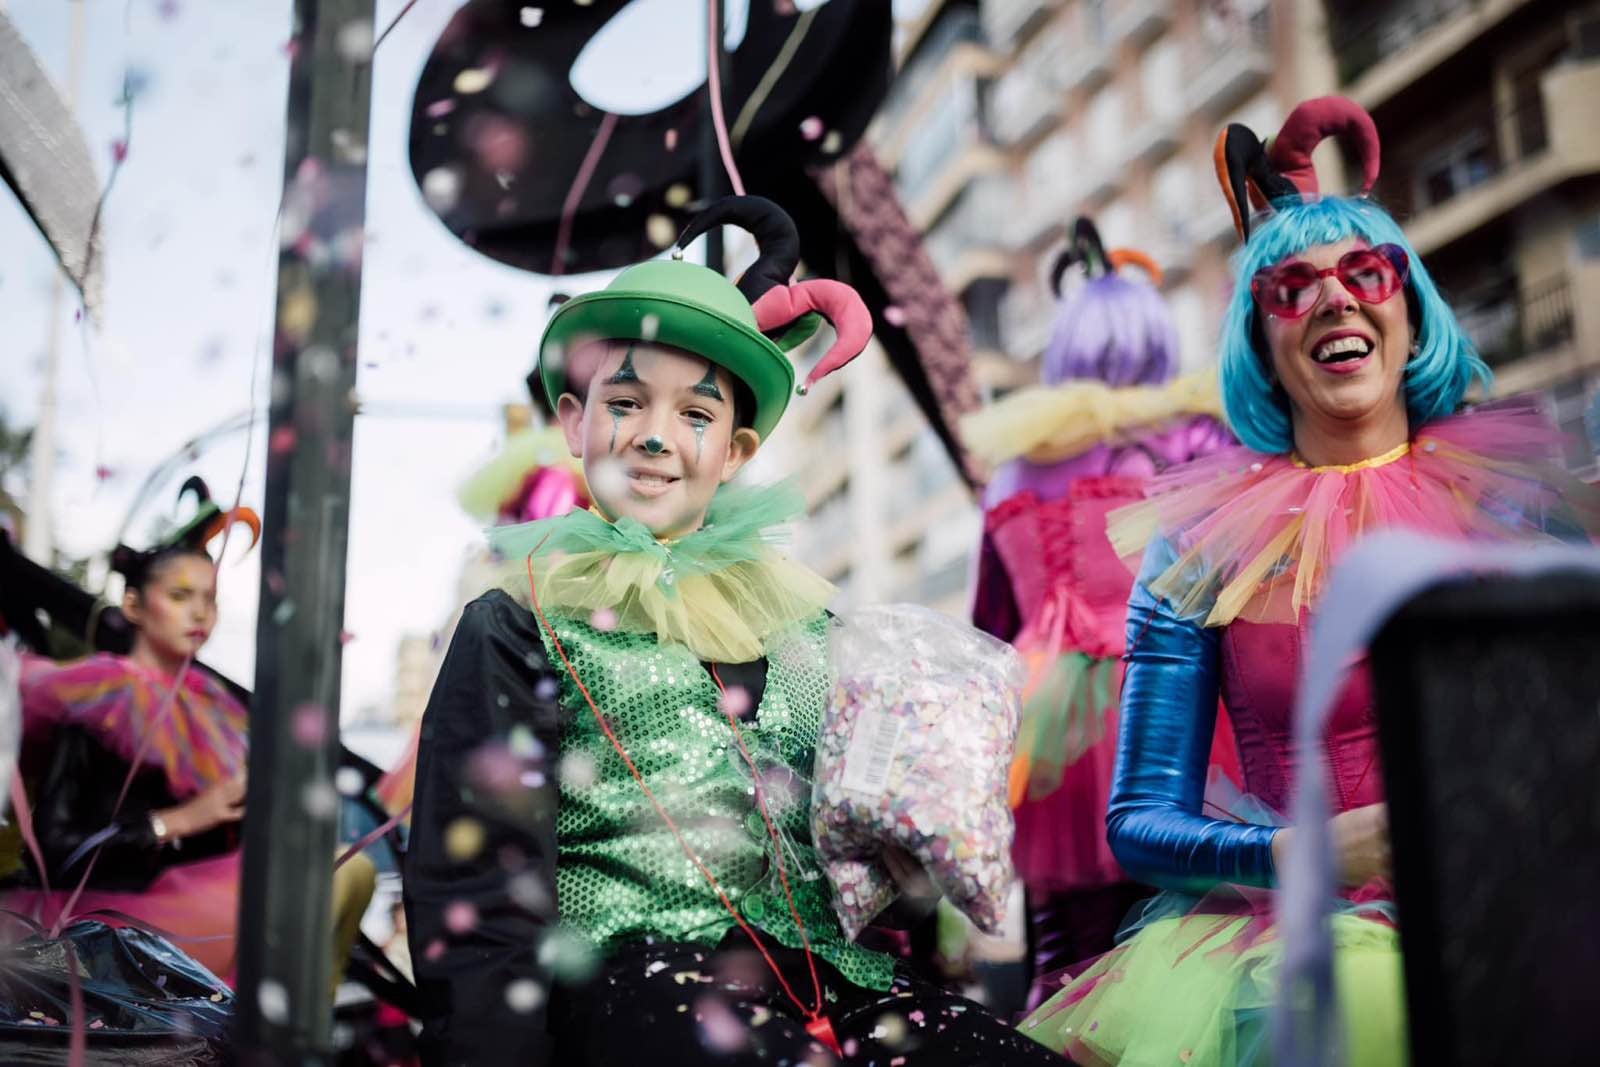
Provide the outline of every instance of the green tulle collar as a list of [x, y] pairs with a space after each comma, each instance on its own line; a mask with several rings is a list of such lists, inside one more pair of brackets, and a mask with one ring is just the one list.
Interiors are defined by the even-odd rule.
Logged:
[[659, 540], [645, 525], [627, 516], [610, 522], [594, 511], [579, 510], [557, 517], [489, 530], [490, 546], [507, 559], [594, 552], [654, 556], [679, 577], [716, 572], [731, 565], [762, 560], [771, 548], [787, 539], [785, 525], [804, 513], [804, 499], [790, 483], [767, 486], [724, 485], [715, 495], [703, 526], [684, 536], [668, 541]]

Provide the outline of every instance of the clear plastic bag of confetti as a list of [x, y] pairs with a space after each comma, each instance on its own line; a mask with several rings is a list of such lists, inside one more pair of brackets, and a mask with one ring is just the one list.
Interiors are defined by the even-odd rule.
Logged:
[[951, 617], [914, 605], [886, 605], [860, 609], [838, 619], [829, 640], [834, 682], [818, 740], [812, 806], [812, 826], [816, 848], [835, 890], [835, 907], [847, 935], [853, 938], [898, 894], [897, 886], [882, 857], [886, 847], [897, 846], [921, 862], [936, 888], [984, 932], [1000, 929], [1014, 877], [1011, 854], [1014, 826], [1007, 798], [1007, 781], [1018, 729], [1023, 666], [1013, 648]]

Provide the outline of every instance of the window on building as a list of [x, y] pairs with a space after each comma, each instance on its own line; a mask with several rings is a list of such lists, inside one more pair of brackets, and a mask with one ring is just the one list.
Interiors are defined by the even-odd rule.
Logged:
[[1580, 257], [1591, 260], [1600, 260], [1600, 215], [1595, 215], [1578, 226], [1575, 231], [1576, 244]]
[[1493, 156], [1486, 136], [1482, 130], [1473, 130], [1458, 138], [1449, 145], [1426, 158], [1418, 167], [1414, 191], [1415, 203], [1421, 208], [1436, 206], [1485, 181], [1494, 174]]
[[1185, 371], [1215, 364], [1217, 358], [1218, 324], [1207, 311], [1204, 299], [1192, 286], [1184, 286], [1168, 294], [1168, 302], [1179, 338], [1180, 368]]
[[1576, 15], [1573, 23], [1572, 48], [1574, 58], [1581, 60], [1600, 58], [1600, 12], [1592, 11]]
[[1191, 163], [1180, 156], [1165, 163], [1155, 173], [1152, 184], [1153, 207], [1167, 239], [1187, 243], [1187, 229], [1193, 221], [1195, 210], [1195, 191], [1199, 186]]
[[1104, 243], [1108, 249], [1117, 246], [1131, 246], [1138, 247], [1146, 244], [1141, 240], [1133, 206], [1125, 200], [1120, 199], [1110, 204], [1098, 215], [1097, 224]]
[[1184, 91], [1180, 43], [1168, 37], [1146, 51], [1141, 66], [1141, 85], [1145, 114], [1162, 119], [1175, 118], [1182, 114], [1184, 103]]
[[1266, 137], [1276, 132], [1286, 116], [1285, 110], [1270, 92], [1260, 92], [1227, 117], [1226, 123], [1240, 123], [1256, 132], [1258, 136]]
[[1109, 86], [1096, 94], [1088, 109], [1086, 120], [1090, 155], [1097, 161], [1104, 163], [1116, 163], [1126, 138], [1122, 98], [1119, 90]]

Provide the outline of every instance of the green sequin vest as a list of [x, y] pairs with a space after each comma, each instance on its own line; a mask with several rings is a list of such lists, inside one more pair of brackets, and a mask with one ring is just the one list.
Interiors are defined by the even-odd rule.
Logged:
[[[785, 947], [803, 947], [779, 879], [773, 842], [755, 802], [749, 767], [738, 749], [712, 677], [688, 649], [647, 635], [598, 631], [585, 622], [551, 615], [551, 624], [573, 666], [652, 791], [743, 917]], [[661, 819], [599, 726], [569, 674], [562, 670], [562, 702], [569, 712], [562, 732], [557, 881], [561, 924], [602, 947], [646, 936], [715, 945], [736, 923]], [[768, 810], [779, 833], [790, 887], [814, 951], [858, 986], [885, 991], [892, 980], [893, 960], [846, 941], [832, 909], [831, 889], [812, 846], [809, 817], [814, 748], [830, 684], [826, 654], [826, 618], [821, 616], [767, 642], [768, 673], [761, 703], [739, 723], [745, 744], [761, 773]]]

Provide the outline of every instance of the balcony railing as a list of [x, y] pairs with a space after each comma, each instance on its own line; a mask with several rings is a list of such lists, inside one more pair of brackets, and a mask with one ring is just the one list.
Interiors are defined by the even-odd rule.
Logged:
[[969, 75], [953, 79], [924, 117], [919, 127], [906, 142], [896, 169], [896, 184], [904, 200], [912, 201], [929, 188], [946, 166], [964, 151], [985, 143], [978, 103], [978, 81]]
[[1551, 350], [1573, 339], [1575, 323], [1570, 282], [1563, 274], [1523, 289], [1514, 277], [1503, 279], [1461, 295], [1456, 301], [1457, 318], [1485, 361], [1494, 367]]
[[1009, 49], [1037, 25], [1052, 14], [1061, 0], [985, 0], [981, 6], [983, 28], [992, 47], [1002, 50]]
[[980, 276], [1001, 276], [1004, 272], [968, 262], [974, 255], [990, 250], [998, 252], [1003, 245], [1003, 227], [1014, 198], [1013, 183], [1003, 175], [989, 174], [974, 180], [964, 191], [955, 205], [925, 237], [925, 246], [945, 282], [955, 288], [964, 288], [963, 282], [969, 282]]
[[1053, 302], [1042, 287], [1030, 285], [1013, 285], [1002, 299], [1000, 311], [1002, 340], [1007, 354], [1016, 360], [1029, 360], [1042, 352], [1049, 337], [1052, 324], [1054, 307]]
[[945, 58], [951, 50], [964, 43], [982, 44], [983, 30], [977, 12], [969, 8], [956, 7], [949, 10], [923, 41], [915, 56], [896, 77], [880, 112], [880, 120], [886, 129], [894, 129], [900, 126], [941, 67]]
[[1514, 141], [1512, 148], [1517, 158], [1526, 158], [1543, 151], [1549, 146], [1549, 127], [1543, 99], [1538, 93], [1526, 98], [1516, 105], [1509, 117], [1510, 126]]
[[990, 126], [997, 141], [1003, 145], [1013, 145], [1031, 138], [1053, 122], [1061, 113], [1062, 95], [1029, 66], [1020, 63], [996, 82], [990, 95], [988, 113]]
[[1349, 84], [1383, 61], [1403, 51], [1456, 15], [1474, 6], [1474, 0], [1403, 0], [1383, 3], [1349, 2], [1340, 6], [1351, 10], [1346, 14], [1333, 13], [1331, 29], [1332, 53], [1336, 60], [1341, 83]]
[[1202, 23], [1202, 32], [1189, 55], [1187, 64], [1188, 98], [1194, 111], [1208, 115], [1220, 114], [1264, 84], [1273, 70], [1272, 39], [1273, 27], [1269, 8], [1263, 7], [1245, 18], [1213, 18]]
[[1525, 290], [1522, 295], [1523, 335], [1530, 352], [1540, 352], [1573, 340], [1575, 323], [1570, 282], [1564, 275]]
[[1168, 25], [1170, 18], [1170, 0], [1112, 0], [1105, 5], [1106, 33], [1111, 42], [1118, 43], [1127, 40], [1137, 44], [1142, 44], [1154, 38]]

